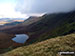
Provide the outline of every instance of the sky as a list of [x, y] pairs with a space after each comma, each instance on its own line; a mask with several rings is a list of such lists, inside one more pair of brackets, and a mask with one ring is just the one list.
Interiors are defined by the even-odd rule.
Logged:
[[25, 18], [29, 17], [25, 14], [23, 14], [19, 11], [16, 11], [15, 9], [17, 2], [17, 0], [0, 0], [0, 18]]
[[41, 16], [46, 13], [50, 13], [63, 12], [68, 12], [74, 10], [75, 10], [75, 0], [0, 0], [0, 18], [6, 17], [13, 18], [28, 18], [30, 16]]
[[23, 12], [21, 13], [30, 13], [28, 14], [32, 13], [36, 14], [37, 13], [48, 13], [61, 12], [67, 12], [75, 9], [75, 0], [19, 0], [18, 5], [20, 5], [16, 8], [21, 8], [16, 10]]

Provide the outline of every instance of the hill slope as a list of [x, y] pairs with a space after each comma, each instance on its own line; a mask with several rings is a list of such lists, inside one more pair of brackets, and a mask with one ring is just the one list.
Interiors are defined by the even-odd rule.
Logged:
[[[5, 25], [0, 27], [0, 31], [2, 32], [11, 33], [16, 33], [14, 34], [18, 33], [22, 34], [22, 33], [26, 32], [27, 28], [28, 25], [29, 27], [29, 25], [34, 23], [35, 22], [40, 20], [42, 18], [38, 17], [30, 16], [32, 17], [30, 17], [26, 20], [23, 22], [14, 22], [6, 24]], [[11, 31], [11, 29], [12, 29], [12, 30]]]
[[[56, 38], [49, 39], [38, 43], [27, 46], [21, 47], [7, 53], [0, 55], [3, 56], [61, 56], [57, 53], [60, 51], [75, 51], [75, 33], [72, 34], [64, 36], [60, 36]], [[66, 56], [67, 56], [67, 55], [66, 54]], [[69, 55], [68, 54], [68, 56], [69, 56]], [[71, 55], [70, 54], [70, 56], [71, 56]], [[72, 56], [73, 56], [73, 55], [72, 54]]]
[[0, 54], [7, 51], [4, 50], [12, 45], [11, 39], [16, 35], [11, 34], [3, 33], [0, 32]]
[[16, 34], [20, 33], [20, 34], [24, 33], [29, 35], [30, 37], [28, 41], [27, 40], [27, 44], [31, 44], [32, 43], [41, 41], [51, 38], [58, 36], [69, 34], [75, 32], [75, 11], [70, 11], [72, 12], [65, 13], [61, 13], [47, 14], [41, 17], [30, 17], [30, 19], [28, 19], [28, 20], [21, 24], [16, 25], [13, 27], [8, 27], [0, 29], [1, 32], [12, 33]]
[[30, 36], [31, 38], [27, 41], [30, 43], [38, 42], [41, 41], [51, 38], [58, 36], [60, 36], [68, 34], [75, 32], [75, 11], [71, 11], [73, 12], [63, 13], [49, 14], [47, 14], [41, 17], [43, 18], [39, 21], [29, 26], [29, 28], [27, 28], [29, 33], [32, 34]]

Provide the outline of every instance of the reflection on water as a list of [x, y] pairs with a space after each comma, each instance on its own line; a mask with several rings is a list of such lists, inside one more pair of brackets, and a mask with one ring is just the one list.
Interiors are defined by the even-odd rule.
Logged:
[[28, 35], [24, 34], [17, 34], [16, 37], [12, 38], [12, 40], [18, 43], [25, 43], [26, 41], [29, 37]]

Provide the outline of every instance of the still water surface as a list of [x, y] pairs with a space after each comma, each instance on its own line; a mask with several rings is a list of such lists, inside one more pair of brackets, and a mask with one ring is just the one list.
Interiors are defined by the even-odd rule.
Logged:
[[27, 39], [28, 41], [29, 37], [29, 36], [25, 34], [16, 34], [16, 37], [12, 38], [12, 40], [18, 43], [25, 43]]

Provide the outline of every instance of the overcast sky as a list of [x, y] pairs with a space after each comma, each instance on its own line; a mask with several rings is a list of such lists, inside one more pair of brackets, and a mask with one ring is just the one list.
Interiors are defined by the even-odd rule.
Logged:
[[50, 13], [61, 12], [68, 12], [74, 10], [75, 10], [75, 0], [0, 0], [0, 18], [3, 17], [16, 18], [20, 18], [18, 17], [22, 18], [26, 18], [33, 15], [34, 17], [34, 15], [38, 15], [38, 16], [42, 15], [46, 13]]
[[48, 13], [61, 12], [67, 12], [75, 9], [75, 0], [19, 0], [17, 5], [16, 10], [21, 12], [24, 13], [35, 13], [33, 14], [42, 13]]

